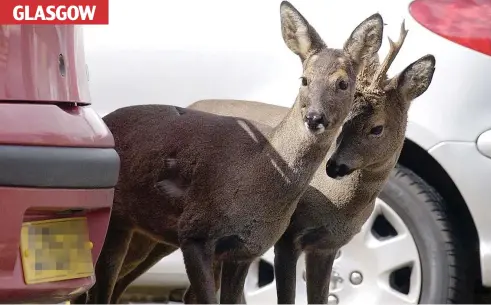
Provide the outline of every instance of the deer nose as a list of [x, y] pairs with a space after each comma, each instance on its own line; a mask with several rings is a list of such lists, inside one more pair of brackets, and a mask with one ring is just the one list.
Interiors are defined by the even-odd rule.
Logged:
[[308, 112], [305, 116], [305, 123], [308, 129], [313, 130], [318, 130], [326, 127], [325, 124], [324, 115], [318, 112]]
[[351, 169], [345, 164], [339, 164], [333, 159], [329, 159], [326, 165], [326, 172], [329, 177], [335, 179], [341, 178], [351, 173]]

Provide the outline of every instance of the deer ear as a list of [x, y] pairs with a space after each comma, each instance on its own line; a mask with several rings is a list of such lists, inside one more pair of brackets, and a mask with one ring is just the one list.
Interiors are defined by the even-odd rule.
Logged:
[[377, 53], [381, 46], [383, 35], [383, 25], [384, 25], [382, 17], [379, 13], [376, 13], [366, 19], [357, 26], [345, 43], [343, 49], [348, 56], [355, 64], [357, 71], [365, 59], [372, 56]]
[[436, 61], [434, 55], [425, 55], [405, 68], [398, 76], [394, 77], [396, 83], [395, 85], [400, 95], [404, 101], [409, 102], [420, 96], [422, 94], [427, 90], [431, 83], [435, 69], [435, 65]]
[[281, 23], [282, 35], [285, 42], [289, 49], [301, 58], [302, 62], [310, 56], [316, 53], [322, 49], [327, 47], [315, 30], [299, 12], [287, 1], [282, 1], [280, 7]]

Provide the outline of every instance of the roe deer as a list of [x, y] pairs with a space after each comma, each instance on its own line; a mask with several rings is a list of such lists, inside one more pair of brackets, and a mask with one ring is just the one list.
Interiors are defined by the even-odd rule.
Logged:
[[[424, 93], [430, 87], [435, 67], [435, 58], [431, 55], [424, 56], [408, 66], [398, 75], [388, 81], [386, 72], [402, 46], [407, 33], [403, 21], [399, 40], [395, 43], [390, 40], [390, 50], [382, 64], [378, 64], [378, 55], [371, 58], [359, 73], [354, 105], [336, 141], [334, 152], [319, 169], [299, 202], [286, 231], [275, 245], [275, 272], [278, 304], [295, 303], [296, 265], [298, 258], [302, 252], [306, 253], [307, 296], [309, 304], [327, 303], [331, 270], [336, 253], [357, 234], [373, 210], [375, 201], [383, 187], [398, 159], [404, 142], [408, 111], [412, 100]], [[276, 122], [270, 122], [286, 114], [284, 107], [244, 101], [203, 100], [188, 107], [222, 115], [233, 115], [275, 126]], [[239, 269], [234, 273], [222, 275], [222, 293], [235, 289], [227, 286], [235, 284], [233, 278], [241, 275]]]
[[[121, 158], [121, 169], [110, 222], [104, 246], [96, 266], [97, 288], [92, 291], [89, 301], [108, 304], [134, 232], [138, 232], [161, 243], [181, 248], [188, 276], [198, 303], [216, 303], [213, 264], [214, 259], [223, 263], [223, 269], [237, 268], [247, 270], [250, 262], [275, 244], [286, 229], [300, 197], [327, 153], [351, 107], [354, 98], [356, 74], [362, 60], [378, 49], [383, 25], [379, 14], [373, 15], [357, 27], [341, 50], [327, 48], [315, 30], [291, 4], [283, 0], [280, 6], [282, 35], [287, 46], [300, 57], [303, 67], [302, 83], [295, 103], [283, 120], [275, 128], [237, 118], [215, 115], [199, 111], [164, 105], [144, 105], [121, 108], [107, 115], [104, 120], [114, 136], [117, 150]], [[244, 279], [240, 278], [237, 283], [239, 288]], [[234, 301], [234, 294], [230, 294], [230, 302]]]
[[[308, 303], [326, 303], [329, 290], [329, 277], [336, 252], [357, 234], [373, 210], [375, 200], [396, 163], [403, 145], [408, 110], [411, 102], [427, 90], [432, 80], [436, 59], [431, 55], [424, 56], [410, 65], [394, 78], [387, 80], [386, 72], [401, 47], [407, 32], [402, 24], [400, 40], [396, 43], [391, 42], [391, 48], [384, 62], [379, 66], [377, 56], [368, 59], [367, 63], [359, 73], [354, 106], [337, 141], [334, 153], [316, 173], [310, 185], [303, 195], [292, 217], [290, 225], [275, 246], [275, 269], [278, 299], [278, 303], [295, 303], [296, 263], [301, 252], [306, 252]], [[239, 116], [275, 126], [287, 112], [286, 108], [257, 102], [226, 100], [204, 100], [192, 104], [189, 108], [225, 115]], [[129, 274], [134, 279], [160, 259], [167, 250], [164, 245], [156, 245], [144, 261]], [[226, 293], [234, 283], [234, 278], [240, 275], [223, 273], [222, 293]], [[145, 241], [138, 238], [134, 246]], [[339, 181], [332, 178], [346, 177]]]

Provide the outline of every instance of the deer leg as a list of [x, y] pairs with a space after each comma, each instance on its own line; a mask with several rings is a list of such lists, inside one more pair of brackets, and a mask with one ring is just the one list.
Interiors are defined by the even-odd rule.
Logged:
[[164, 257], [174, 252], [177, 248], [171, 245], [163, 244], [156, 243], [153, 248], [150, 248], [150, 253], [147, 252], [148, 254], [135, 268], [118, 280], [113, 292], [111, 300], [111, 304], [118, 304], [122, 295], [130, 284], [137, 278], [144, 273]]
[[302, 251], [296, 249], [293, 243], [280, 239], [274, 247], [275, 256], [274, 261], [274, 269], [276, 281], [277, 295], [277, 300], [278, 304], [294, 304], [296, 295], [296, 267], [298, 259]]
[[222, 268], [222, 281], [220, 299], [220, 303], [225, 304], [239, 304], [244, 301], [243, 293], [245, 280], [251, 263], [248, 261], [234, 262], [230, 262], [224, 261]]
[[[214, 273], [215, 289], [215, 293], [216, 295], [219, 289], [220, 289], [221, 281], [222, 263], [218, 261], [214, 261]], [[189, 304], [197, 304], [196, 294], [195, 293], [192, 287], [192, 285], [190, 285], [187, 289], [184, 295], [184, 303]]]
[[332, 252], [327, 252], [314, 251], [306, 253], [306, 266], [307, 288], [308, 304], [327, 304], [329, 292], [330, 276], [331, 276], [332, 268], [336, 253], [336, 251]]
[[137, 277], [131, 276], [126, 276], [129, 274], [141, 264], [145, 260], [155, 247], [158, 244], [154, 240], [140, 233], [135, 232], [131, 239], [130, 245], [118, 275], [118, 280], [114, 288], [111, 298], [111, 303], [118, 303], [119, 298], [120, 298], [126, 289], [132, 282]]
[[130, 245], [122, 265], [119, 273], [118, 280], [124, 277], [137, 267], [141, 263], [145, 260], [158, 243], [154, 240], [138, 232], [135, 232], [131, 239]]
[[214, 246], [210, 243], [204, 240], [196, 240], [188, 239], [181, 242], [181, 251], [182, 251], [187, 274], [191, 285], [196, 296], [197, 303], [204, 304], [217, 304], [217, 298], [215, 294], [214, 275], [213, 268]]
[[122, 228], [114, 228], [117, 226], [110, 223], [102, 251], [96, 264], [96, 279], [97, 283], [89, 292], [89, 303], [102, 304], [109, 304], [111, 300], [111, 296], [116, 283], [118, 279], [119, 272], [124, 260], [133, 232], [130, 230]]
[[218, 295], [219, 290], [220, 292], [221, 287], [222, 269], [222, 262], [218, 261], [215, 261], [214, 266], [214, 273], [215, 289], [215, 293], [217, 296], [219, 302], [221, 303], [220, 295], [219, 297]]
[[239, 301], [239, 304], [246, 304], [246, 300], [244, 295], [244, 291], [242, 290]]

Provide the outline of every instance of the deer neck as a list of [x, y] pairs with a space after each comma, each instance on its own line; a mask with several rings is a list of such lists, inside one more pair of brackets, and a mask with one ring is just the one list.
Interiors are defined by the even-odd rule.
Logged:
[[283, 120], [273, 129], [269, 136], [269, 141], [271, 152], [279, 156], [288, 168], [289, 172], [296, 177], [292, 177], [291, 182], [300, 183], [303, 177], [308, 176], [307, 184], [325, 157], [337, 133], [326, 129], [323, 134], [317, 135], [309, 132], [304, 125], [299, 104], [298, 99]]
[[355, 217], [361, 213], [368, 210], [368, 208], [373, 205], [376, 199], [386, 182], [399, 157], [400, 151], [386, 161], [378, 165], [356, 170], [348, 176], [340, 180], [330, 179], [327, 187], [332, 202], [337, 209], [348, 215]]

